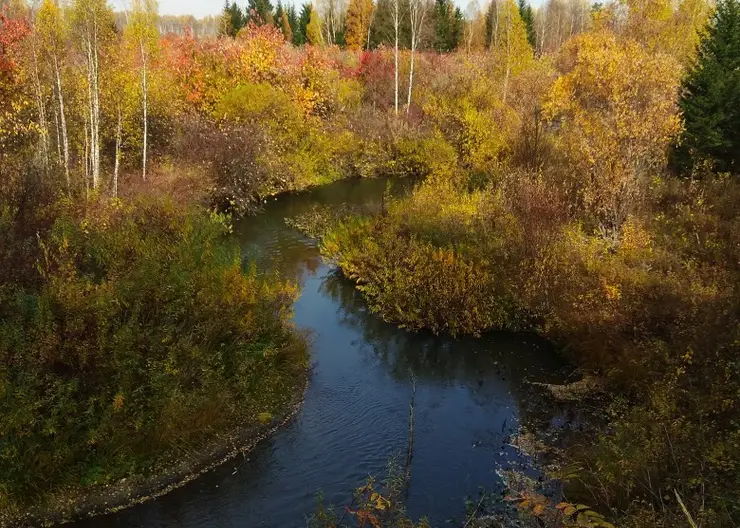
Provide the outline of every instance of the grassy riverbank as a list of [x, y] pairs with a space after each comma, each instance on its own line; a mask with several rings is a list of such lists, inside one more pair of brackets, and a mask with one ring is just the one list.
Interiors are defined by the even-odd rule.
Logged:
[[[392, 202], [376, 217], [350, 216], [328, 227], [308, 226], [321, 236], [321, 249], [364, 294], [373, 312], [405, 328], [477, 335], [491, 329], [535, 329], [564, 345], [564, 352], [579, 366], [602, 378], [606, 393], [581, 397], [581, 407], [590, 411], [592, 426], [572, 440], [560, 457], [568, 500], [587, 504], [624, 526], [679, 526], [690, 518], [705, 526], [731, 526], [740, 516], [736, 498], [740, 489], [740, 324], [740, 217], [737, 213], [740, 185], [735, 174], [718, 174], [698, 165], [689, 178], [668, 171], [668, 151], [681, 128], [676, 101], [680, 71], [667, 60], [608, 30], [572, 39], [561, 55], [556, 79], [542, 95], [543, 118], [535, 169], [514, 159], [485, 175], [461, 160], [433, 173], [410, 197]], [[543, 522], [568, 523], [553, 513], [555, 504], [525, 500], [523, 509], [541, 504], [534, 512]]]
[[296, 287], [274, 277], [259, 277], [254, 270], [242, 270], [238, 246], [228, 238], [228, 218], [195, 208], [186, 208], [166, 200], [138, 199], [128, 203], [108, 199], [81, 205], [62, 200], [14, 225], [3, 235], [0, 257], [3, 279], [0, 294], [0, 347], [1, 370], [0, 429], [4, 432], [0, 460], [0, 511], [7, 516], [42, 507], [45, 500], [58, 494], [80, 496], [124, 478], [155, 476], [174, 461], [188, 458], [226, 432], [265, 424], [284, 414], [303, 389], [307, 365], [306, 342], [289, 323]]

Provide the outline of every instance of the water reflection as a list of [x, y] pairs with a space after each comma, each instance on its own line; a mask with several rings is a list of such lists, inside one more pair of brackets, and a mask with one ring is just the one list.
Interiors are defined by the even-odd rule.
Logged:
[[515, 453], [506, 444], [509, 432], [534, 412], [528, 401], [532, 391], [526, 380], [559, 381], [562, 365], [548, 344], [531, 335], [491, 334], [480, 339], [452, 339], [424, 333], [407, 333], [371, 314], [354, 287], [321, 260], [314, 243], [284, 225], [283, 218], [308, 210], [315, 204], [349, 203], [381, 209], [386, 185], [384, 181], [341, 182], [306, 194], [289, 196], [268, 205], [260, 216], [243, 220], [235, 226], [242, 245], [244, 261], [298, 280], [303, 290], [295, 305], [295, 325], [312, 332], [312, 359], [315, 364], [303, 408], [295, 421], [250, 453], [164, 497], [116, 514], [84, 522], [78, 526], [207, 527], [292, 527], [305, 525], [305, 516], [314, 510], [314, 492], [323, 488], [327, 501], [346, 505], [353, 489], [369, 475], [382, 474], [389, 456], [407, 446], [408, 406], [411, 393], [410, 370], [416, 378], [415, 447], [407, 508], [414, 517], [428, 516], [435, 527], [463, 514], [463, 497], [476, 494], [480, 485], [493, 490], [501, 484], [494, 471], [515, 459]]

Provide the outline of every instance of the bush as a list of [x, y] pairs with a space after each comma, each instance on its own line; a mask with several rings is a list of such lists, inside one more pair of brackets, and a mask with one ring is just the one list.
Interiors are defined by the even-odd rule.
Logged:
[[56, 222], [42, 243], [43, 257], [38, 266], [41, 280], [37, 290], [18, 284], [3, 289], [0, 301], [0, 417], [0, 506], [9, 508], [65, 486], [87, 486], [111, 482], [130, 475], [151, 473], [177, 453], [193, 450], [226, 428], [256, 423], [260, 412], [276, 413], [289, 401], [306, 365], [305, 347], [288, 322], [296, 289], [287, 283], [242, 272], [238, 248], [223, 237], [228, 230], [226, 218], [196, 210], [186, 211], [167, 201], [139, 201], [128, 206], [115, 200], [80, 210], [62, 203]]

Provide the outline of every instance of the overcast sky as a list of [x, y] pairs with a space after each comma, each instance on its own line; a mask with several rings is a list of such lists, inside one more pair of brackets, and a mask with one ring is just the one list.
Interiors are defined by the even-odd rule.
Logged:
[[[178, 15], [191, 14], [197, 17], [219, 14], [223, 8], [224, 0], [159, 0], [159, 10], [160, 14]], [[115, 9], [124, 9], [127, 3], [126, 0], [112, 0]], [[464, 10], [467, 6], [470, 0], [454, 0], [456, 4]], [[299, 4], [306, 0], [283, 0], [284, 4], [294, 3]], [[243, 7], [247, 4], [247, 0], [237, 0], [238, 4]], [[542, 0], [531, 0], [532, 5], [539, 5]], [[479, 4], [482, 5], [486, 0], [478, 0]], [[271, 0], [275, 6], [278, 0]]]

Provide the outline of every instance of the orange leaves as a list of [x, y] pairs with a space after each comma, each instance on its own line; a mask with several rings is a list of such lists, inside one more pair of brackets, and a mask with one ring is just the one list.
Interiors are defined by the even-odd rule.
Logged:
[[559, 61], [564, 74], [556, 81], [544, 106], [545, 117], [560, 127], [559, 140], [572, 168], [585, 206], [597, 219], [605, 235], [617, 234], [627, 216], [644, 194], [650, 177], [666, 163], [666, 149], [681, 129], [675, 98], [678, 86], [680, 67], [670, 56], [649, 53], [633, 42], [620, 40], [610, 31], [603, 30], [582, 35], [571, 40], [565, 47]]

